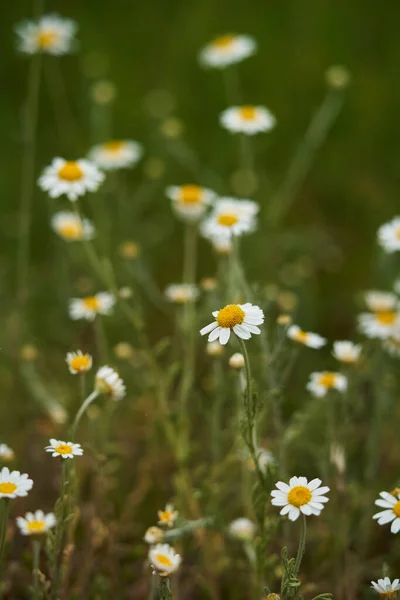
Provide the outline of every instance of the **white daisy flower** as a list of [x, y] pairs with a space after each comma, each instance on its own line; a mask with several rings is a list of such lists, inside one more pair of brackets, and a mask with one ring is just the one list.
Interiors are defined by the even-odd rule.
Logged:
[[172, 202], [172, 207], [176, 214], [184, 220], [187, 221], [196, 221], [203, 217], [207, 208], [213, 201], [216, 196], [214, 191], [192, 184], [186, 184], [188, 185], [176, 186], [170, 186], [166, 188], [166, 195]]
[[244, 357], [243, 354], [239, 353], [234, 353], [229, 359], [229, 366], [234, 369], [242, 369], [245, 365]]
[[62, 195], [66, 195], [70, 201], [76, 201], [79, 196], [83, 196], [88, 191], [94, 192], [99, 188], [105, 177], [104, 175], [95, 164], [85, 159], [81, 159], [74, 161], [68, 161], [62, 158], [56, 157], [49, 166], [45, 168], [42, 174], [39, 178], [38, 183], [42, 190], [48, 192], [51, 198], [56, 198]]
[[63, 211], [53, 214], [51, 221], [51, 227], [60, 237], [69, 242], [73, 241], [90, 240], [95, 236], [95, 229], [93, 223], [89, 220], [85, 218], [81, 218], [71, 212]]
[[115, 370], [108, 366], [101, 366], [96, 374], [95, 381], [95, 387], [97, 391], [108, 395], [114, 400], [121, 400], [126, 394], [126, 388], [123, 381]]
[[0, 447], [0, 461], [4, 461], [8, 462], [12, 461], [15, 457], [15, 453], [14, 452], [7, 444], [1, 442]]
[[310, 374], [310, 380], [306, 387], [315, 397], [324, 397], [328, 391], [334, 389], [341, 392], [347, 391], [347, 378], [343, 375], [339, 373], [325, 371], [323, 372], [314, 372]]
[[199, 290], [197, 286], [193, 284], [170, 284], [165, 290], [165, 294], [170, 301], [176, 303], [183, 304], [187, 302], [193, 302], [197, 300], [199, 296]]
[[216, 320], [199, 331], [201, 335], [209, 334], [208, 341], [212, 342], [218, 339], [223, 346], [229, 341], [231, 330], [240, 338], [246, 340], [251, 338], [252, 334], [260, 334], [261, 332], [258, 326], [264, 322], [264, 313], [260, 307], [247, 303], [242, 305], [234, 304], [228, 305], [218, 311], [212, 313]]
[[64, 459], [72, 459], [76, 456], [80, 456], [83, 455], [83, 450], [80, 444], [68, 441], [63, 441], [52, 438], [49, 441], [50, 445], [45, 447], [46, 451], [51, 453], [52, 457], [56, 457], [60, 456]]
[[102, 144], [96, 145], [90, 150], [89, 155], [90, 160], [97, 164], [102, 170], [113, 170], [125, 168], [133, 166], [140, 160], [143, 154], [142, 146], [134, 140], [113, 140]]
[[391, 532], [395, 534], [400, 531], [400, 490], [397, 489], [390, 493], [384, 491], [380, 493], [380, 498], [375, 501], [376, 505], [385, 509], [373, 515], [373, 519], [376, 519], [379, 525], [384, 525], [391, 522]]
[[275, 117], [272, 114], [267, 108], [260, 106], [245, 105], [245, 106], [232, 107], [223, 111], [220, 116], [220, 123], [222, 127], [234, 133], [243, 133], [249, 135], [253, 135], [262, 132], [266, 132], [274, 128], [276, 121]]
[[54, 513], [45, 514], [42, 510], [38, 510], [34, 513], [29, 512], [25, 514], [25, 517], [17, 517], [16, 520], [17, 525], [21, 533], [26, 536], [43, 534], [48, 532], [56, 523], [56, 518]]
[[359, 359], [362, 349], [361, 345], [357, 345], [350, 341], [335, 341], [333, 344], [333, 350], [332, 355], [339, 361], [343, 363], [348, 364], [355, 363]]
[[77, 29], [77, 25], [73, 20], [62, 18], [57, 15], [44, 15], [37, 21], [24, 21], [16, 26], [16, 32], [18, 36], [18, 49], [22, 52], [28, 54], [34, 54], [40, 52], [55, 55], [62, 55], [70, 52], [73, 44], [73, 38]]
[[250, 519], [243, 517], [244, 518], [239, 518], [231, 522], [228, 528], [229, 534], [233, 537], [242, 541], [251, 541], [254, 537], [256, 530], [256, 525]]
[[144, 537], [144, 541], [149, 544], [152, 545], [157, 544], [162, 542], [164, 538], [164, 531], [160, 528], [156, 526], [152, 526], [147, 529], [145, 534]]
[[221, 356], [223, 354], [224, 350], [224, 346], [223, 346], [217, 341], [213, 341], [215, 342], [207, 343], [206, 347], [206, 351], [207, 355], [215, 357]]
[[385, 599], [396, 598], [397, 596], [397, 591], [400, 590], [400, 580], [396, 579], [391, 582], [389, 578], [386, 577], [382, 579], [378, 579], [378, 582], [371, 581], [371, 588], [375, 590], [381, 597]]
[[181, 556], [175, 552], [175, 550], [168, 544], [158, 544], [150, 548], [148, 558], [151, 565], [159, 574], [161, 576], [168, 576], [177, 570], [181, 563]]
[[90, 321], [94, 320], [97, 314], [106, 315], [110, 315], [116, 302], [115, 296], [108, 292], [100, 292], [95, 295], [82, 298], [74, 298], [70, 300], [69, 307], [69, 317], [74, 320], [85, 319]]
[[287, 336], [292, 340], [298, 343], [302, 344], [311, 348], [318, 349], [326, 345], [327, 341], [326, 339], [315, 333], [307, 332], [303, 331], [299, 326], [295, 325], [291, 325], [287, 331]]
[[158, 517], [159, 519], [158, 524], [164, 525], [170, 527], [172, 527], [178, 517], [178, 512], [174, 510], [174, 508], [172, 504], [167, 504], [164, 510], [158, 511]]
[[76, 352], [68, 352], [66, 356], [66, 361], [68, 365], [70, 373], [75, 374], [88, 372], [92, 366], [92, 356], [89, 354], [83, 354], [81, 350], [77, 350]]
[[10, 471], [7, 467], [3, 467], [0, 471], [0, 498], [13, 498], [26, 496], [33, 486], [33, 482], [26, 473], [22, 474], [18, 471]]
[[371, 312], [385, 312], [395, 310], [399, 305], [399, 300], [397, 296], [392, 292], [391, 292], [373, 290], [366, 292], [364, 299], [367, 307]]
[[399, 301], [396, 295], [391, 292], [371, 291], [366, 293], [365, 300], [367, 307], [371, 312], [360, 314], [358, 318], [358, 324], [360, 332], [370, 338], [374, 338], [385, 339], [391, 336], [396, 328], [400, 326]]
[[288, 515], [289, 520], [294, 521], [299, 517], [301, 513], [305, 515], [319, 515], [324, 507], [323, 504], [328, 502], [328, 498], [323, 495], [329, 491], [329, 487], [320, 487], [322, 481], [317, 478], [309, 482], [306, 477], [292, 477], [289, 482], [289, 485], [280, 481], [276, 483], [277, 490], [272, 490], [271, 495], [273, 498], [271, 502], [274, 506], [279, 506], [283, 507], [280, 512], [281, 515]]
[[400, 216], [397, 216], [390, 221], [382, 225], [378, 230], [378, 242], [385, 252], [392, 253], [400, 250]]
[[245, 233], [254, 231], [256, 227], [256, 216], [259, 209], [259, 205], [253, 201], [247, 200], [242, 200], [226, 197], [217, 200], [213, 212], [201, 223], [201, 232], [203, 236], [212, 240], [220, 238], [228, 238], [231, 236], [239, 236]]
[[247, 35], [240, 35], [228, 34], [215, 39], [209, 44], [202, 49], [199, 55], [199, 60], [202, 65], [206, 67], [220, 68], [224, 68], [228, 66], [239, 62], [253, 55], [256, 51], [256, 43], [254, 39]]

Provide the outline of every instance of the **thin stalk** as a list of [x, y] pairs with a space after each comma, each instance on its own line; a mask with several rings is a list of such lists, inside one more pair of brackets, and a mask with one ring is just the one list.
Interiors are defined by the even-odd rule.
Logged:
[[104, 324], [102, 319], [100, 315], [97, 315], [94, 321], [94, 328], [96, 344], [98, 353], [100, 358], [103, 363], [107, 362], [108, 358], [107, 345], [107, 341], [104, 328]]
[[[6, 540], [7, 525], [9, 512], [10, 502], [10, 498], [3, 498], [2, 505], [1, 523], [0, 542], [0, 586], [2, 582], [3, 578], [4, 564], [4, 559]], [[0, 596], [2, 596], [2, 592], [0, 587]]]
[[301, 516], [301, 529], [300, 540], [297, 554], [294, 567], [294, 576], [298, 575], [303, 557], [305, 552], [306, 544], [307, 525], [306, 524], [306, 517], [303, 513]]
[[169, 577], [165, 577], [161, 576], [159, 578], [158, 590], [159, 594], [159, 600], [172, 600], [172, 593], [170, 585], [170, 581]]
[[227, 104], [232, 106], [241, 102], [241, 98], [239, 81], [238, 72], [235, 64], [223, 69], [223, 81], [224, 85]]
[[82, 417], [87, 410], [90, 405], [99, 395], [99, 391], [95, 390], [84, 400], [81, 406], [77, 413], [72, 426], [71, 431], [71, 435], [72, 441], [75, 437], [76, 431], [79, 423]]
[[33, 554], [33, 600], [40, 600], [39, 577], [40, 557], [41, 545], [40, 540], [36, 539], [33, 542], [33, 548], [32, 546]]

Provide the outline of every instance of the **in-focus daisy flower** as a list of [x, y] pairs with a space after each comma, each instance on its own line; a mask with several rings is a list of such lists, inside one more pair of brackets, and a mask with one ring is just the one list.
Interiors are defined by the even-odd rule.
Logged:
[[15, 457], [15, 453], [14, 452], [8, 445], [4, 443], [0, 443], [0, 462], [3, 461], [8, 462], [12, 461]]
[[161, 576], [167, 576], [176, 571], [179, 567], [181, 563], [181, 556], [175, 552], [175, 550], [168, 544], [158, 544], [150, 548], [148, 557], [151, 565], [159, 574]]
[[121, 400], [126, 394], [126, 388], [123, 381], [115, 370], [108, 366], [101, 366], [96, 374], [95, 381], [95, 389], [100, 393], [108, 394], [113, 400]]
[[173, 209], [178, 216], [187, 221], [195, 221], [203, 217], [208, 205], [212, 203], [215, 197], [215, 193], [208, 189], [192, 184], [177, 186], [171, 186], [167, 187], [166, 192], [167, 197], [171, 199]]
[[392, 599], [397, 597], [397, 591], [400, 590], [400, 580], [396, 579], [391, 582], [389, 578], [387, 577], [382, 579], [378, 579], [378, 582], [371, 581], [371, 588], [375, 590], [382, 598], [387, 599], [393, 598]]
[[158, 511], [158, 516], [159, 520], [158, 523], [166, 526], [171, 527], [173, 526], [178, 516], [178, 512], [174, 510], [174, 508], [172, 504], [167, 504], [164, 510], [160, 511]]
[[54, 214], [51, 220], [51, 227], [60, 237], [69, 242], [92, 239], [95, 235], [95, 229], [91, 221], [85, 218], [81, 218], [71, 212], [64, 211]]
[[318, 349], [324, 346], [327, 342], [327, 340], [316, 333], [306, 332], [300, 329], [300, 327], [296, 325], [291, 325], [287, 331], [287, 336], [292, 340], [296, 342], [307, 346], [311, 348]]
[[148, 528], [144, 536], [144, 541], [147, 543], [152, 545], [157, 544], [163, 541], [164, 535], [164, 531], [160, 528], [156, 526], [153, 526]]
[[225, 238], [232, 236], [239, 236], [245, 233], [252, 232], [256, 227], [256, 216], [259, 209], [259, 205], [253, 201], [247, 200], [242, 200], [226, 197], [217, 200], [212, 213], [201, 223], [201, 232], [204, 237], [212, 239]]
[[400, 217], [398, 215], [390, 221], [382, 225], [378, 230], [378, 242], [385, 252], [392, 253], [400, 250]]
[[376, 505], [385, 509], [373, 515], [373, 519], [376, 519], [379, 525], [384, 525], [391, 522], [391, 532], [395, 534], [400, 531], [400, 494], [397, 490], [393, 490], [392, 494], [384, 491], [380, 493], [380, 498], [375, 501]]
[[260, 307], [247, 303], [242, 305], [234, 304], [228, 305], [218, 311], [212, 313], [216, 320], [199, 331], [201, 335], [209, 334], [208, 341], [212, 342], [218, 339], [223, 346], [229, 341], [231, 330], [240, 338], [245, 340], [250, 339], [252, 334], [260, 334], [261, 332], [258, 326], [264, 322], [264, 313]]
[[79, 350], [75, 352], [68, 352], [66, 356], [66, 361], [68, 365], [70, 373], [75, 374], [88, 372], [92, 366], [92, 356], [89, 354], [84, 354]]
[[244, 518], [239, 518], [231, 522], [228, 528], [229, 534], [233, 537], [240, 540], [245, 541], [251, 541], [254, 537], [256, 530], [256, 525], [250, 519], [243, 517]]
[[245, 365], [244, 357], [243, 354], [239, 353], [234, 353], [229, 359], [229, 366], [234, 369], [242, 369]]
[[183, 304], [189, 302], [193, 302], [197, 300], [199, 296], [199, 290], [197, 286], [193, 284], [170, 284], [165, 290], [165, 294], [170, 301], [180, 304]]
[[16, 498], [17, 496], [22, 497], [27, 496], [28, 492], [33, 487], [33, 482], [26, 473], [22, 474], [18, 471], [10, 471], [7, 467], [3, 467], [0, 471], [0, 498]]
[[72, 50], [73, 38], [77, 29], [76, 23], [69, 19], [62, 18], [57, 15], [46, 15], [41, 17], [38, 21], [26, 21], [17, 25], [16, 30], [18, 37], [18, 48], [22, 53], [33, 54], [40, 52], [55, 55], [61, 55], [69, 53]]
[[142, 148], [140, 144], [131, 140], [114, 140], [94, 146], [89, 153], [90, 160], [97, 164], [102, 170], [113, 170], [125, 168], [133, 166], [139, 161], [143, 154]]
[[79, 196], [83, 196], [87, 191], [96, 191], [104, 180], [104, 175], [95, 164], [85, 159], [81, 159], [74, 161], [68, 161], [62, 158], [57, 157], [52, 161], [51, 165], [47, 166], [39, 178], [38, 182], [41, 189], [47, 192], [51, 198], [56, 198], [62, 195], [66, 195], [70, 201], [76, 201]]
[[333, 344], [333, 350], [332, 355], [339, 361], [343, 363], [348, 364], [355, 363], [359, 359], [362, 349], [361, 345], [357, 345], [350, 341], [335, 341]]
[[56, 516], [52, 513], [45, 514], [42, 510], [38, 510], [34, 513], [29, 512], [25, 514], [25, 517], [17, 517], [16, 522], [19, 529], [22, 534], [27, 536], [34, 535], [38, 535], [46, 533], [56, 524]]
[[307, 385], [307, 388], [314, 396], [321, 397], [325, 396], [328, 391], [334, 389], [343, 393], [347, 388], [347, 378], [340, 373], [325, 371], [323, 372], [314, 372], [310, 374], [310, 380]]
[[324, 494], [329, 491], [329, 487], [320, 487], [322, 481], [317, 478], [309, 482], [306, 477], [292, 477], [289, 482], [289, 485], [281, 481], [276, 483], [277, 490], [272, 490], [271, 495], [273, 498], [271, 502], [274, 506], [279, 506], [283, 507], [280, 512], [281, 515], [288, 515], [289, 520], [294, 521], [299, 517], [301, 513], [305, 515], [319, 515], [328, 499]]
[[216, 357], [222, 355], [224, 351], [224, 346], [223, 346], [217, 341], [213, 341], [215, 342], [208, 343], [206, 346], [206, 353], [210, 356]]
[[90, 321], [94, 320], [97, 314], [104, 315], [110, 315], [115, 304], [116, 300], [114, 295], [108, 292], [100, 292], [95, 295], [82, 298], [74, 298], [70, 300], [69, 307], [69, 317], [74, 320], [85, 319]]
[[200, 62], [204, 67], [224, 68], [232, 64], [238, 63], [256, 53], [256, 43], [254, 39], [247, 35], [240, 35], [228, 34], [215, 39], [201, 50], [199, 57]]
[[80, 456], [83, 455], [83, 450], [80, 444], [75, 443], [68, 441], [63, 441], [52, 438], [49, 441], [50, 445], [45, 447], [46, 451], [51, 453], [52, 457], [56, 457], [60, 456], [64, 459], [72, 459], [76, 456]]
[[365, 301], [368, 308], [371, 312], [359, 314], [358, 321], [359, 330], [365, 335], [370, 338], [374, 338], [385, 339], [391, 336], [396, 328], [400, 326], [399, 300], [395, 294], [390, 292], [370, 291], [365, 296]]
[[220, 116], [220, 123], [222, 127], [234, 133], [243, 133], [249, 135], [253, 135], [262, 132], [270, 131], [276, 124], [276, 119], [266, 107], [248, 105], [243, 106], [231, 107], [222, 112]]

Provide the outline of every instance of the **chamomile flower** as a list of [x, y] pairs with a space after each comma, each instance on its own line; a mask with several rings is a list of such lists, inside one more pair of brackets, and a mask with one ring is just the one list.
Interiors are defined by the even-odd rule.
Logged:
[[199, 57], [200, 62], [204, 67], [224, 68], [232, 64], [238, 63], [256, 53], [256, 43], [254, 39], [247, 35], [242, 35], [228, 34], [215, 39], [201, 50]]
[[62, 55], [70, 52], [73, 44], [73, 38], [77, 29], [76, 23], [69, 19], [62, 18], [57, 15], [44, 15], [37, 21], [26, 21], [17, 25], [16, 30], [18, 38], [18, 49], [22, 52], [28, 54], [35, 54], [40, 52], [55, 55]]
[[315, 333], [307, 332], [303, 331], [299, 326], [295, 325], [291, 325], [287, 331], [287, 336], [292, 340], [298, 343], [302, 344], [311, 348], [318, 349], [322, 347], [327, 343], [326, 339]]
[[380, 498], [375, 501], [376, 505], [385, 509], [373, 515], [373, 519], [376, 519], [379, 525], [384, 525], [391, 522], [391, 532], [395, 534], [400, 531], [400, 490], [395, 490], [391, 493], [389, 493], [384, 491], [379, 494]]
[[81, 350], [77, 350], [76, 352], [68, 352], [66, 356], [66, 361], [68, 365], [70, 373], [75, 374], [88, 372], [92, 366], [92, 356], [89, 354], [83, 354]]
[[62, 195], [66, 195], [70, 201], [76, 201], [79, 196], [83, 196], [87, 191], [96, 191], [104, 180], [104, 175], [94, 163], [85, 159], [81, 159], [73, 161], [68, 161], [62, 158], [56, 157], [49, 166], [45, 168], [42, 174], [39, 178], [38, 182], [41, 189], [47, 192], [51, 198], [56, 198]]
[[382, 225], [378, 230], [378, 242], [385, 252], [392, 253], [400, 250], [400, 216], [397, 216], [390, 221]]
[[381, 598], [388, 599], [392, 598], [392, 599], [397, 597], [397, 591], [400, 590], [400, 580], [398, 579], [393, 580], [393, 582], [387, 577], [382, 579], [378, 579], [378, 582], [371, 581], [371, 588], [375, 590], [379, 594]]
[[158, 511], [158, 517], [159, 519], [158, 524], [163, 525], [170, 527], [172, 527], [174, 524], [178, 516], [178, 512], [174, 510], [174, 508], [172, 504], [167, 504], [164, 510], [162, 510]]
[[216, 195], [213, 191], [194, 184], [186, 184], [188, 185], [176, 186], [170, 186], [166, 188], [166, 195], [172, 202], [172, 208], [179, 217], [186, 221], [196, 221], [203, 217], [207, 208], [213, 201]]
[[328, 498], [323, 495], [329, 491], [329, 487], [320, 487], [322, 481], [317, 478], [309, 482], [306, 477], [292, 477], [289, 482], [289, 485], [280, 481], [276, 483], [277, 490], [271, 492], [272, 499], [271, 503], [275, 506], [283, 507], [280, 512], [281, 515], [288, 515], [289, 520], [294, 521], [299, 517], [301, 513], [305, 515], [319, 515], [324, 507], [324, 503], [328, 502]]
[[213, 212], [201, 223], [201, 232], [203, 236], [212, 240], [220, 238], [228, 238], [231, 236], [237, 236], [254, 231], [256, 227], [256, 216], [259, 209], [258, 203], [248, 200], [241, 200], [228, 197], [224, 197], [217, 200]]
[[97, 371], [95, 379], [95, 389], [100, 393], [108, 394], [113, 400], [121, 400], [126, 394], [126, 388], [123, 381], [115, 370], [108, 366], [102, 366]]
[[193, 284], [170, 284], [165, 290], [165, 294], [170, 301], [175, 303], [182, 304], [189, 302], [193, 302], [198, 299], [199, 295], [199, 290], [197, 286]]
[[108, 292], [100, 292], [95, 295], [82, 298], [74, 298], [70, 300], [69, 307], [69, 317], [74, 320], [85, 319], [90, 321], [94, 320], [97, 314], [104, 315], [110, 315], [116, 302], [115, 296]]
[[218, 311], [212, 313], [215, 318], [214, 322], [206, 326], [199, 331], [201, 335], [209, 334], [208, 341], [212, 342], [218, 339], [223, 346], [228, 342], [232, 331], [240, 338], [246, 340], [251, 338], [252, 334], [260, 334], [261, 332], [258, 326], [264, 322], [264, 313], [260, 307], [247, 303], [242, 305], [236, 304], [228, 305]]
[[83, 450], [80, 444], [69, 441], [63, 441], [52, 438], [49, 441], [50, 445], [45, 447], [46, 451], [51, 453], [53, 457], [58, 457], [60, 456], [64, 459], [72, 459], [76, 456], [80, 456], [83, 455]]
[[333, 344], [333, 350], [332, 355], [339, 361], [346, 364], [351, 364], [357, 362], [360, 356], [362, 348], [361, 345], [357, 345], [350, 341], [335, 341]]
[[159, 574], [161, 576], [168, 576], [177, 570], [181, 563], [181, 556], [175, 552], [175, 550], [168, 544], [158, 544], [150, 548], [148, 558], [151, 565]]
[[6, 444], [1, 442], [0, 447], [0, 462], [3, 461], [8, 462], [12, 461], [15, 457], [15, 454], [13, 450]]
[[149, 544], [152, 545], [157, 544], [163, 541], [164, 537], [164, 531], [160, 528], [156, 526], [152, 526], [147, 529], [145, 534], [144, 537], [144, 541]]
[[62, 238], [68, 242], [86, 240], [92, 239], [95, 235], [95, 229], [92, 222], [85, 218], [81, 218], [71, 212], [63, 211], [54, 214], [51, 220], [51, 228]]
[[310, 374], [310, 380], [306, 387], [315, 397], [324, 397], [328, 391], [334, 389], [343, 393], [347, 388], [347, 378], [343, 375], [339, 373], [325, 371], [323, 372], [314, 372]]
[[395, 294], [391, 292], [371, 291], [365, 295], [365, 301], [368, 308], [371, 312], [359, 314], [358, 321], [359, 330], [365, 335], [370, 338], [374, 338], [385, 339], [391, 336], [396, 328], [400, 326], [399, 300]]
[[268, 109], [261, 106], [246, 105], [244, 106], [231, 107], [222, 112], [220, 116], [220, 123], [222, 127], [234, 133], [243, 133], [247, 135], [254, 135], [261, 132], [266, 132], [272, 129], [276, 123], [276, 119]]
[[245, 365], [244, 357], [243, 354], [239, 353], [234, 353], [229, 359], [229, 366], [233, 369], [242, 369]]
[[228, 528], [229, 534], [233, 537], [239, 540], [244, 541], [251, 541], [254, 537], [256, 530], [256, 525], [250, 519], [243, 517], [244, 518], [239, 518], [231, 522]]
[[22, 497], [26, 496], [33, 486], [33, 482], [26, 473], [22, 474], [18, 471], [10, 471], [7, 467], [3, 467], [0, 471], [0, 498], [16, 498], [17, 496]]
[[105, 143], [94, 146], [89, 153], [89, 158], [103, 170], [115, 170], [133, 166], [141, 159], [143, 152], [141, 145], [135, 141], [129, 140], [112, 140]]
[[25, 514], [25, 517], [17, 517], [16, 522], [21, 533], [26, 536], [43, 534], [48, 532], [56, 523], [56, 518], [54, 513], [45, 514], [42, 510], [38, 510], [34, 513], [29, 512]]

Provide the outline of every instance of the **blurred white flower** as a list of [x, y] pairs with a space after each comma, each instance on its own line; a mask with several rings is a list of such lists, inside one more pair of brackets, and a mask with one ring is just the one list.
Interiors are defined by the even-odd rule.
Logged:
[[28, 492], [33, 487], [33, 482], [26, 473], [22, 474], [18, 471], [10, 471], [7, 467], [3, 467], [0, 471], [0, 498], [16, 498], [17, 496], [22, 497], [27, 496]]
[[88, 372], [92, 366], [92, 356], [89, 354], [83, 354], [81, 350], [77, 350], [76, 352], [68, 352], [66, 356], [66, 360], [70, 373], [75, 374]]
[[307, 389], [316, 397], [324, 397], [328, 391], [334, 389], [343, 393], [347, 388], [347, 379], [343, 374], [325, 371], [324, 372], [314, 372], [310, 374], [310, 380], [307, 385]]
[[176, 571], [179, 567], [181, 563], [181, 556], [175, 552], [175, 550], [168, 544], [158, 544], [150, 548], [148, 557], [151, 565], [154, 569], [158, 571], [160, 576], [167, 576]]
[[56, 523], [56, 518], [54, 513], [45, 514], [42, 510], [38, 510], [34, 513], [29, 512], [25, 514], [25, 517], [17, 517], [16, 520], [17, 525], [21, 533], [26, 536], [43, 534], [48, 532]]
[[102, 170], [113, 170], [125, 168], [133, 166], [141, 159], [143, 152], [141, 145], [135, 141], [131, 140], [114, 140], [101, 144], [95, 145], [89, 152], [89, 159], [99, 166]]
[[66, 195], [70, 201], [76, 201], [79, 196], [83, 196], [88, 191], [92, 192], [97, 190], [103, 181], [105, 176], [94, 163], [85, 159], [81, 159], [74, 161], [69, 161], [58, 157], [53, 159], [52, 163], [44, 169], [42, 174], [39, 178], [38, 183], [42, 190], [46, 191], [51, 198], [56, 198], [62, 195]]
[[212, 213], [201, 223], [201, 232], [203, 236], [210, 239], [215, 243], [215, 240], [222, 240], [254, 231], [256, 227], [256, 216], [259, 209], [259, 205], [252, 201], [225, 197], [217, 200]]
[[193, 184], [186, 184], [188, 185], [176, 186], [170, 186], [166, 188], [166, 195], [172, 202], [172, 207], [175, 213], [181, 218], [186, 221], [196, 221], [202, 218], [207, 208], [213, 201], [216, 195], [213, 191]]
[[400, 250], [400, 216], [396, 216], [390, 221], [382, 225], [378, 230], [378, 242], [385, 252], [392, 253]]
[[272, 114], [266, 107], [248, 105], [246, 106], [231, 107], [222, 112], [220, 116], [220, 123], [222, 127], [234, 133], [243, 133], [249, 135], [254, 135], [261, 132], [266, 132], [274, 128], [276, 121], [275, 117]]
[[62, 18], [57, 15], [44, 15], [37, 21], [24, 21], [16, 26], [16, 31], [18, 38], [18, 49], [22, 52], [28, 54], [34, 54], [40, 52], [55, 55], [62, 55], [71, 52], [73, 40], [78, 25], [73, 21], [69, 19]]
[[327, 343], [326, 339], [315, 333], [307, 332], [301, 330], [299, 326], [295, 325], [291, 325], [287, 331], [287, 336], [292, 340], [298, 343], [302, 344], [311, 348], [318, 349], [322, 347]]
[[333, 350], [332, 354], [337, 360], [343, 363], [348, 364], [355, 363], [359, 359], [362, 349], [361, 345], [357, 345], [350, 341], [335, 341], [333, 344]]
[[71, 212], [62, 211], [53, 215], [51, 219], [51, 227], [60, 237], [69, 242], [73, 241], [88, 240], [92, 239], [95, 234], [95, 229], [91, 221], [85, 218], [81, 218]]
[[215, 39], [201, 50], [199, 57], [200, 62], [204, 67], [224, 68], [232, 64], [237, 63], [252, 55], [256, 52], [256, 43], [254, 39], [247, 35], [240, 35], [228, 34]]
[[100, 292], [95, 295], [82, 298], [74, 298], [70, 300], [69, 307], [69, 312], [70, 318], [74, 320], [85, 319], [91, 321], [95, 318], [97, 314], [106, 315], [111, 314], [116, 301], [115, 296], [107, 292]]
[[199, 290], [197, 286], [193, 284], [170, 284], [165, 290], [165, 294], [170, 301], [180, 304], [183, 304], [189, 302], [193, 302], [198, 299], [199, 295]]
[[123, 381], [115, 370], [107, 366], [102, 366], [97, 371], [95, 379], [95, 389], [100, 393], [108, 394], [113, 400], [121, 400], [126, 394], [126, 388]]
[[244, 518], [239, 518], [231, 522], [228, 528], [228, 530], [231, 536], [242, 541], [251, 541], [254, 537], [256, 530], [256, 525], [250, 519], [243, 517]]

